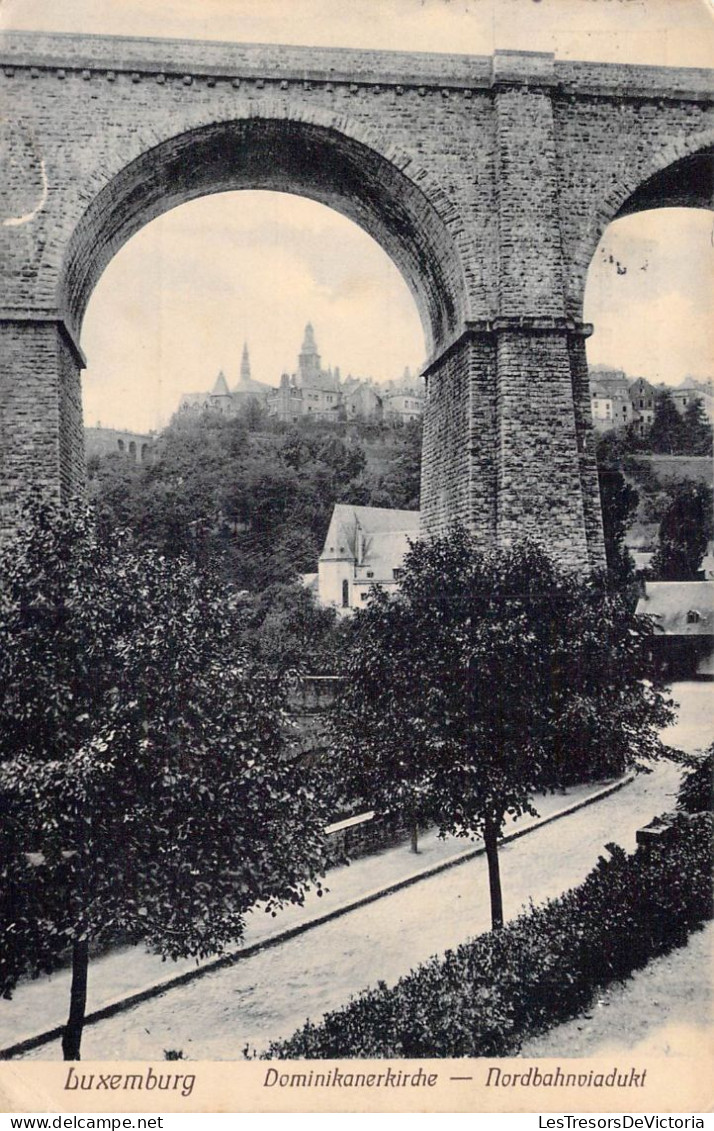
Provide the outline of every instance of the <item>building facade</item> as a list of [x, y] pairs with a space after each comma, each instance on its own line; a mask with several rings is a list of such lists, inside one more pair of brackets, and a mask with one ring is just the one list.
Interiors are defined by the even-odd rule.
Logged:
[[223, 370], [219, 372], [210, 391], [183, 394], [178, 409], [178, 415], [196, 415], [208, 411], [218, 412], [226, 416], [235, 416], [250, 399], [263, 404], [272, 388], [252, 378], [250, 360], [247, 343], [244, 343], [241, 361], [239, 382], [231, 389]]
[[370, 378], [342, 377], [339, 367], [323, 369], [312, 324], [307, 323], [296, 371], [292, 374], [283, 373], [279, 387], [269, 394], [267, 404], [270, 415], [285, 422], [294, 423], [301, 419], [311, 419], [338, 422], [357, 420], [398, 424], [420, 417], [424, 408], [424, 390], [420, 379], [412, 379], [407, 369], [401, 382], [389, 382], [385, 385], [378, 384]]
[[305, 579], [321, 605], [335, 608], [340, 615], [348, 615], [357, 608], [364, 607], [372, 586], [379, 585], [390, 591], [396, 589], [404, 558], [411, 544], [419, 538], [420, 512], [414, 511], [336, 504], [318, 564], [318, 574]]
[[251, 398], [266, 408], [269, 416], [287, 424], [307, 419], [338, 423], [355, 420], [398, 425], [420, 417], [424, 409], [424, 387], [420, 378], [413, 378], [407, 368], [401, 380], [378, 384], [372, 379], [355, 377], [349, 374], [343, 379], [339, 367], [323, 368], [312, 324], [307, 323], [295, 372], [282, 374], [277, 388], [252, 378], [247, 344], [244, 344], [238, 383], [231, 390], [224, 372], [220, 371], [210, 391], [183, 394], [179, 406], [178, 415], [196, 415], [210, 410], [228, 416], [236, 415]]

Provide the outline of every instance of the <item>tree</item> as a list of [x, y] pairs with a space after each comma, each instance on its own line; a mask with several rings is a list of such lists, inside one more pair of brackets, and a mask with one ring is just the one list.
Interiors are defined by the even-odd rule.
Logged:
[[652, 452], [663, 454], [674, 454], [681, 453], [684, 449], [684, 424], [669, 390], [664, 390], [658, 393], [655, 401], [654, 418], [648, 433], [648, 439]]
[[602, 511], [607, 568], [614, 583], [626, 588], [634, 580], [634, 563], [624, 540], [630, 522], [637, 509], [639, 498], [638, 492], [628, 484], [621, 471], [613, 468], [599, 468], [598, 473]]
[[251, 600], [245, 639], [260, 660], [272, 670], [282, 673], [297, 673], [311, 675], [334, 675], [338, 669], [346, 625], [339, 622], [336, 609], [320, 607], [315, 601], [311, 592], [299, 583], [272, 585]]
[[683, 418], [684, 444], [684, 450], [686, 454], [712, 457], [713, 439], [712, 426], [706, 416], [702, 400], [697, 398], [690, 401], [685, 410]]
[[635, 617], [623, 596], [596, 577], [581, 578], [558, 567], [533, 543], [483, 554], [463, 528], [456, 528], [446, 537], [416, 543], [408, 553], [396, 598], [375, 590], [366, 609], [355, 614], [353, 644], [346, 658], [344, 688], [336, 718], [335, 759], [344, 786], [384, 811], [406, 810], [410, 821], [421, 815], [434, 818], [441, 832], [484, 838], [488, 863], [493, 927], [504, 922], [497, 845], [505, 818], [532, 812], [532, 793], [586, 777], [620, 773], [628, 765], [661, 752], [656, 730], [672, 719], [670, 708], [647, 676], [646, 647], [653, 629], [649, 620]]
[[396, 454], [384, 476], [384, 485], [392, 500], [391, 505], [399, 509], [420, 509], [421, 463], [423, 435], [423, 421], [419, 419], [407, 422], [401, 429], [396, 431]]
[[714, 535], [713, 500], [712, 489], [706, 484], [685, 479], [668, 486], [669, 502], [662, 516], [659, 529], [659, 545], [651, 563], [652, 574], [658, 579], [668, 581], [696, 580], [708, 543]]
[[318, 771], [300, 765], [287, 747], [280, 686], [270, 673], [251, 663], [241, 642], [244, 614], [241, 599], [180, 557], [170, 561], [147, 549], [137, 552], [127, 535], [100, 536], [90, 514], [80, 504], [60, 512], [37, 502], [26, 513], [17, 534], [0, 552], [0, 803], [3, 810], [0, 917], [5, 945], [0, 965], [0, 990], [7, 996], [19, 978], [54, 967], [70, 949], [73, 968], [70, 1013], [62, 1045], [66, 1059], [79, 1059], [90, 943], [142, 940], [167, 957], [208, 956], [241, 938], [246, 911], [260, 901], [270, 910], [286, 902], [301, 902], [306, 884], [316, 881], [326, 862], [322, 833], [327, 819]]

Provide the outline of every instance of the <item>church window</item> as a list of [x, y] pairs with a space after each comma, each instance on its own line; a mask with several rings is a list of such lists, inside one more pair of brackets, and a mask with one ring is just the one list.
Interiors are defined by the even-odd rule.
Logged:
[[118, 445], [118, 450], [123, 453], [125, 446], [124, 447], [124, 442], [122, 439], [118, 439], [117, 443]]
[[342, 607], [345, 608], [349, 607], [349, 582], [345, 579], [342, 583]]

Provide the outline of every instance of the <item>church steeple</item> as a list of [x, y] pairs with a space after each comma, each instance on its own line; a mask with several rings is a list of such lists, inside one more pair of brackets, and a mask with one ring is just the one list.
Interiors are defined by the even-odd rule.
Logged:
[[240, 373], [240, 384], [250, 383], [251, 379], [251, 369], [247, 341], [244, 344], [241, 362]]
[[318, 379], [320, 375], [320, 356], [317, 349], [312, 323], [308, 323], [305, 328], [304, 338], [301, 351], [298, 360], [298, 373], [300, 384], [308, 384]]

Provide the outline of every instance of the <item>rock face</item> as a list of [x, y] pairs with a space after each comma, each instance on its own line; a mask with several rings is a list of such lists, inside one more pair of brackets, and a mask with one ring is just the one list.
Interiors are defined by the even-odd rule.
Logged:
[[435, 533], [460, 518], [492, 546], [529, 532], [543, 538], [562, 561], [584, 569], [604, 562], [585, 357], [582, 300], [587, 269], [603, 229], [617, 215], [665, 204], [703, 205], [712, 191], [704, 155], [713, 135], [709, 72], [558, 61], [548, 54], [499, 52], [491, 58], [8, 32], [0, 40], [0, 90], [7, 113], [2, 125], [6, 175], [0, 193], [0, 261], [3, 265], [0, 319], [0, 504], [5, 527], [26, 484], [39, 482], [63, 497], [83, 482], [79, 334], [87, 301], [106, 264], [127, 239], [161, 212], [205, 193], [244, 187], [289, 191], [322, 201], [359, 223], [392, 257], [413, 291], [429, 348], [422, 511], [425, 531]]

